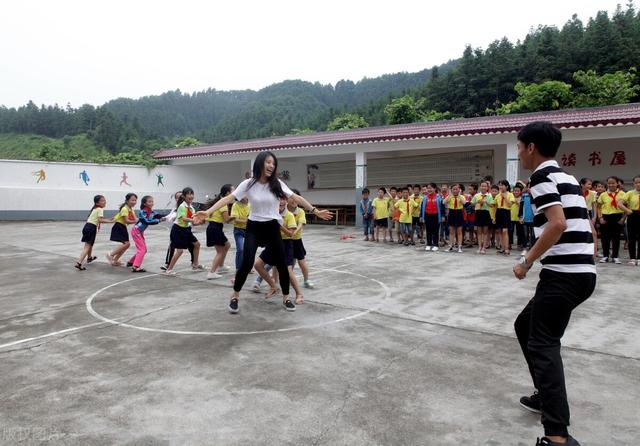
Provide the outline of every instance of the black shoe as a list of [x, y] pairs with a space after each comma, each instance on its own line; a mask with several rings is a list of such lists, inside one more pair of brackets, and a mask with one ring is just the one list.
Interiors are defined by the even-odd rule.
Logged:
[[528, 410], [537, 414], [541, 414], [541, 409], [540, 398], [537, 391], [529, 397], [525, 396], [520, 398], [520, 404], [524, 409]]
[[128, 267], [132, 267], [133, 265], [133, 263], [131, 262], [127, 262], [126, 265]]
[[546, 437], [540, 438], [542, 439], [537, 439], [536, 444], [536, 446], [559, 446], [563, 445], [568, 446], [580, 446], [579, 442], [569, 435], [566, 443], [560, 443], [554, 442], [550, 440]]
[[161, 270], [166, 271], [168, 267], [167, 265], [164, 265], [160, 267]]
[[288, 300], [283, 301], [283, 305], [287, 311], [288, 311], [292, 312], [296, 310], [296, 308], [294, 304], [293, 304], [291, 300], [287, 299]]
[[229, 311], [231, 314], [235, 314], [239, 312], [238, 301], [238, 299], [234, 298], [230, 300], [230, 303], [228, 307]]
[[91, 256], [87, 258], [87, 263], [90, 263], [96, 260], [98, 258], [95, 256]]

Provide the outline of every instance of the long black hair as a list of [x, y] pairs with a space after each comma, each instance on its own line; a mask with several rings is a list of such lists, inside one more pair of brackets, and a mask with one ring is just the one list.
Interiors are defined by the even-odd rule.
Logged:
[[286, 198], [281, 186], [277, 171], [278, 163], [276, 156], [270, 151], [259, 152], [253, 164], [252, 174], [252, 178], [247, 188], [249, 189], [260, 179], [265, 168], [265, 162], [268, 157], [272, 157], [274, 161], [274, 169], [272, 174], [268, 179], [269, 189], [277, 198]]
[[101, 199], [104, 198], [103, 195], [95, 195], [93, 199], [94, 203], [94, 204], [89, 213], [89, 217], [90, 216], [92, 211], [95, 210], [96, 207], [98, 207], [98, 204]]
[[176, 205], [176, 210], [185, 200], [185, 195], [188, 194], [194, 194], [194, 190], [190, 187], [186, 187], [181, 191], [181, 195], [178, 199]]
[[216, 197], [207, 201], [206, 205], [206, 209], [208, 209], [212, 207], [216, 203], [220, 200], [228, 195], [231, 191], [234, 185], [230, 184], [226, 184], [221, 187], [220, 192]]
[[127, 193], [125, 197], [125, 202], [123, 203], [119, 206], [119, 210], [120, 210], [127, 204], [130, 199], [131, 198], [135, 196], [136, 198], [138, 197], [137, 194], [133, 193]]
[[152, 198], [150, 195], [144, 195], [141, 200], [140, 209], [144, 209], [146, 205], [148, 200]]

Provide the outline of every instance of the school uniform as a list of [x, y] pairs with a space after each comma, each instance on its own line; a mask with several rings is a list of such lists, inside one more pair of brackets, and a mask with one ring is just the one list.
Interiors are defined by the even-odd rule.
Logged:
[[96, 238], [100, 220], [104, 216], [104, 212], [103, 208], [96, 206], [90, 213], [83, 228], [82, 233], [82, 237], [81, 241], [90, 245], [93, 246]]
[[617, 191], [613, 193], [606, 191], [599, 196], [598, 201], [601, 210], [602, 218], [606, 221], [601, 226], [601, 233], [603, 252], [604, 258], [608, 258], [611, 251], [611, 257], [615, 259], [619, 257], [620, 235], [623, 228], [620, 223], [624, 215], [622, 209], [618, 206], [617, 202], [625, 198], [625, 192], [621, 191]]
[[[286, 266], [294, 266], [294, 259], [293, 242], [292, 238], [281, 230], [280, 233], [284, 248], [284, 258]], [[283, 220], [282, 225], [289, 229], [295, 229], [297, 226], [295, 216], [286, 208], [285, 211], [281, 214]], [[265, 264], [274, 265], [275, 261], [272, 249], [267, 248], [258, 256], [263, 260]]]
[[220, 246], [225, 246], [228, 240], [223, 231], [224, 221], [224, 213], [229, 211], [225, 205], [224, 206], [211, 214], [207, 219], [209, 223], [206, 230], [206, 243], [207, 247]]
[[110, 240], [116, 242], [125, 243], [129, 241], [129, 236], [127, 226], [127, 220], [135, 220], [135, 214], [129, 206], [125, 204], [120, 210], [114, 219], [115, 221], [112, 227], [111, 231]]
[[[299, 261], [304, 260], [306, 256], [306, 251], [302, 239], [303, 227], [292, 237], [293, 249], [293, 255], [294, 259]], [[293, 213], [296, 223], [296, 228], [300, 225], [304, 226], [306, 223], [306, 215], [305, 211], [301, 207], [297, 207]]]
[[418, 208], [418, 204], [414, 200], [413, 198], [408, 198], [407, 200], [403, 199], [398, 200], [395, 205], [400, 212], [399, 220], [401, 227], [401, 234], [411, 235], [412, 227], [412, 216], [414, 209]]
[[[247, 221], [250, 211], [250, 206], [239, 201], [236, 201], [232, 206], [230, 215], [233, 219], [233, 227], [234, 225], [233, 233], [235, 242], [236, 250], [235, 262], [236, 270], [240, 269], [244, 248], [244, 243]], [[237, 221], [239, 219], [245, 220], [245, 222], [241, 223]]]
[[515, 202], [515, 198], [511, 192], [505, 192], [505, 194], [498, 193], [494, 199], [494, 203], [496, 207], [496, 214], [495, 218], [496, 222], [496, 228], [501, 229], [507, 229], [510, 227], [511, 215], [511, 203]]
[[172, 245], [175, 249], [185, 249], [199, 241], [192, 232], [192, 224], [184, 219], [187, 218], [193, 218], [195, 211], [193, 207], [183, 202], [178, 208], [176, 212], [176, 219], [174, 224], [171, 229], [170, 238]]
[[463, 208], [466, 201], [465, 197], [460, 194], [458, 196], [450, 195], [446, 198], [445, 203], [449, 210], [448, 215], [448, 222], [450, 227], [458, 228], [459, 227], [464, 227], [464, 212]]
[[381, 199], [377, 197], [372, 201], [374, 212], [375, 227], [379, 227], [388, 228], [389, 203], [389, 198], [383, 198]]
[[475, 219], [474, 223], [476, 227], [486, 227], [490, 226], [492, 220], [490, 210], [493, 203], [493, 197], [488, 193], [484, 194], [478, 193], [474, 195], [471, 201], [472, 204], [475, 208]]

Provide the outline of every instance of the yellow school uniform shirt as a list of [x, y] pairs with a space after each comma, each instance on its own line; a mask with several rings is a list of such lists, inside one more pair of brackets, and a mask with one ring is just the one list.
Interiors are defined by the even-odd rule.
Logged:
[[511, 221], [517, 222], [519, 219], [518, 215], [520, 198], [515, 198], [514, 196], [515, 201], [511, 208]]
[[374, 208], [374, 217], [377, 221], [379, 219], [384, 219], [388, 218], [389, 214], [389, 201], [386, 197], [381, 199], [377, 197], [372, 201], [372, 205]]
[[510, 201], [512, 203], [516, 201], [514, 195], [510, 192], [506, 192], [504, 197], [501, 193], [498, 193], [494, 199], [494, 203], [495, 203], [497, 209], [505, 209], [509, 210], [512, 208], [509, 204]]
[[417, 208], [413, 210], [412, 215], [412, 217], [419, 217], [420, 215], [420, 210], [424, 196], [420, 195], [418, 195], [413, 197], [417, 205]]
[[412, 199], [410, 198], [405, 201], [404, 199], [400, 199], [394, 206], [399, 209], [400, 215], [399, 222], [408, 224], [412, 223], [412, 215], [415, 209], [418, 208], [418, 204]]
[[[478, 193], [472, 198], [472, 202], [475, 206], [475, 210], [487, 210], [491, 211], [491, 209], [493, 202], [493, 197], [488, 193], [483, 195], [482, 193]], [[484, 202], [482, 203], [478, 202], [484, 197]]]
[[[302, 208], [298, 207], [293, 215], [294, 215], [296, 223], [296, 227], [301, 224], [303, 225], [306, 224], [306, 214], [304, 210]], [[303, 229], [301, 229], [291, 238], [294, 240], [300, 240], [302, 237]]]
[[[292, 212], [288, 211], [287, 209], [284, 214], [282, 214], [283, 221], [282, 226], [283, 226], [289, 229], [295, 229], [297, 226], [295, 217]], [[291, 237], [287, 235], [281, 230], [281, 235], [283, 240], [287, 240], [291, 239]]]
[[598, 203], [601, 209], [601, 213], [604, 215], [616, 214], [620, 214], [624, 211], [617, 206], [617, 201], [624, 199], [625, 193], [621, 191], [617, 191], [615, 194], [608, 191], [601, 193], [598, 199]]
[[640, 210], [640, 193], [635, 189], [629, 191], [625, 193], [624, 198], [624, 202], [627, 207], [632, 210], [636, 211]]
[[592, 210], [593, 208], [594, 203], [596, 202], [598, 197], [597, 196], [596, 192], [592, 190], [590, 190], [585, 198], [586, 204], [586, 206], [588, 210]]
[[224, 224], [225, 221], [223, 213], [228, 212], [228, 208], [227, 206], [223, 206], [223, 207], [217, 210], [210, 215], [207, 219], [207, 221], [219, 223]]
[[395, 205], [399, 199], [400, 198], [387, 198], [387, 199], [389, 202], [388, 208], [389, 207], [388, 217], [393, 218], [396, 208], [395, 210]]
[[127, 225], [127, 217], [134, 219], [135, 215], [131, 209], [126, 205], [122, 207], [122, 208], [115, 217], [114, 221], [120, 223], [124, 225]]
[[452, 194], [451, 194], [443, 201], [447, 207], [451, 210], [459, 210], [463, 209], [464, 205], [466, 202], [466, 200], [464, 196], [460, 194], [457, 197]]
[[87, 220], [88, 223], [91, 223], [97, 226], [99, 226], [100, 217], [101, 218], [103, 218], [104, 212], [103, 208], [99, 207], [96, 207], [96, 208], [92, 210]]
[[[232, 207], [230, 216], [235, 219], [234, 220], [233, 224], [235, 228], [246, 229], [246, 224], [247, 226], [246, 219], [247, 221], [250, 211], [250, 204], [245, 204], [241, 202], [235, 202]], [[246, 220], [242, 223], [237, 222], [237, 218], [238, 219]]]
[[495, 220], [496, 216], [497, 205], [496, 201], [498, 197], [498, 195], [497, 194], [494, 198], [491, 194], [488, 194], [492, 197], [492, 201], [491, 204], [489, 208], [490, 215], [492, 220]]

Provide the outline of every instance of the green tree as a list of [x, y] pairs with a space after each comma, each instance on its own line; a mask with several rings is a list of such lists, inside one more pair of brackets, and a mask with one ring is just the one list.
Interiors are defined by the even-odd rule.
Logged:
[[522, 113], [547, 110], [555, 110], [567, 107], [571, 102], [573, 98], [572, 89], [571, 85], [560, 81], [547, 81], [540, 84], [525, 84], [520, 82], [516, 84], [515, 90], [518, 94], [518, 98], [514, 101], [506, 104], [496, 110], [497, 114]]
[[574, 107], [591, 107], [627, 103], [639, 93], [640, 87], [636, 83], [636, 69], [632, 68], [626, 72], [619, 71], [598, 76], [596, 72], [592, 70], [585, 71], [578, 71], [573, 74], [573, 78], [576, 84], [576, 93], [571, 105]]
[[198, 139], [191, 137], [184, 137], [177, 140], [174, 145], [176, 148], [180, 148], [193, 146], [197, 146], [202, 144]]
[[339, 131], [360, 128], [369, 127], [368, 123], [366, 122], [364, 118], [358, 115], [350, 113], [344, 113], [334, 118], [328, 125], [327, 128], [328, 131]]
[[411, 123], [417, 121], [419, 117], [413, 97], [407, 95], [399, 98], [394, 99], [385, 107], [384, 111], [387, 117], [387, 123], [392, 125], [397, 124], [402, 124]]

